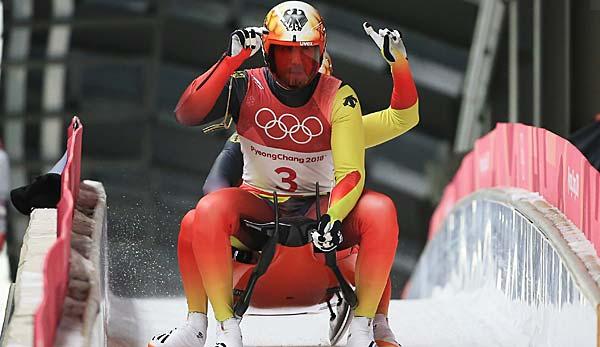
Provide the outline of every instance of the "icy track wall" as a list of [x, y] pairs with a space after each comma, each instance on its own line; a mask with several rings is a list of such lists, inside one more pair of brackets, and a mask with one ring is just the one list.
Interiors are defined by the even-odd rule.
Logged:
[[[576, 346], [581, 347], [597, 345], [597, 309], [600, 298], [599, 290], [578, 254], [589, 254], [595, 251], [587, 239], [556, 209], [543, 200], [539, 195], [519, 189], [496, 189], [481, 190], [464, 199], [453, 209], [426, 248], [412, 277], [408, 297], [412, 299], [437, 299], [467, 295], [480, 316], [492, 317], [509, 334], [513, 334], [517, 346]], [[596, 270], [600, 267], [596, 261]], [[434, 305], [429, 309], [436, 310]]]
[[430, 240], [419, 261], [406, 294], [413, 299], [433, 299], [467, 295], [476, 309], [497, 320], [499, 326], [509, 326], [511, 331], [524, 346], [600, 346], [600, 263], [597, 253], [599, 241], [599, 174], [571, 144], [548, 131], [517, 124], [500, 124], [494, 131], [477, 141], [474, 151], [467, 155], [452, 182], [447, 188], [430, 224]]
[[56, 209], [33, 210], [24, 240], [15, 288], [13, 311], [7, 311], [8, 323], [2, 342], [2, 346], [103, 346], [102, 285], [99, 248], [106, 226], [106, 197], [101, 183], [90, 181], [80, 182], [81, 147], [83, 126], [75, 116], [68, 130], [67, 159], [61, 178], [61, 199]]

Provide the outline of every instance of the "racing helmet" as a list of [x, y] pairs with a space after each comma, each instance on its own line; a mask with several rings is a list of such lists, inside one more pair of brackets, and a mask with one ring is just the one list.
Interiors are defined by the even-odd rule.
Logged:
[[267, 13], [263, 24], [269, 32], [262, 36], [263, 46], [263, 54], [268, 67], [278, 83], [288, 89], [300, 88], [310, 83], [318, 72], [325, 51], [326, 41], [326, 33], [324, 21], [318, 11], [310, 5], [301, 1], [287, 1], [277, 5]]

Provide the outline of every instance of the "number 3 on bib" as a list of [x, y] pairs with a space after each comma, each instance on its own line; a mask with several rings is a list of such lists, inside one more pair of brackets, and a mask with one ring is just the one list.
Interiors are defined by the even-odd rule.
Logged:
[[276, 169], [275, 168], [275, 172], [280, 175], [281, 179], [282, 182], [288, 184], [289, 186], [288, 188], [278, 187], [280, 189], [290, 192], [294, 192], [297, 190], [298, 186], [296, 182], [294, 181], [297, 177], [297, 173], [292, 169], [287, 167], [280, 167]]

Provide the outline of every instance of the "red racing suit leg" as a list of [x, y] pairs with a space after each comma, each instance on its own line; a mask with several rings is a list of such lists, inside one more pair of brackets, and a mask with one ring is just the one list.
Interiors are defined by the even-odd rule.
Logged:
[[223, 321], [233, 316], [233, 303], [232, 286], [233, 278], [231, 244], [230, 237], [239, 230], [241, 219], [249, 219], [259, 222], [271, 221], [274, 217], [273, 211], [266, 201], [240, 188], [235, 187], [222, 189], [205, 196], [197, 204], [192, 225], [192, 249], [197, 264], [204, 288], [213, 308], [217, 320]]
[[388, 275], [388, 277], [387, 282], [385, 288], [378, 305], [376, 312], [376, 314], [382, 314], [386, 316], [387, 318], [388, 314], [389, 306], [391, 300], [392, 288], [391, 280]]
[[[379, 303], [389, 282], [389, 275], [395, 256], [399, 233], [396, 210], [393, 201], [386, 195], [365, 189], [351, 213], [342, 221], [342, 232], [344, 240], [340, 246], [341, 250], [359, 244], [359, 250], [355, 273], [355, 281], [359, 304], [355, 311], [355, 316], [373, 317], [378, 310], [378, 306], [384, 306], [386, 311], [390, 301]], [[388, 299], [391, 294], [391, 285], [389, 290]]]
[[[227, 188], [210, 194], [201, 199], [196, 210], [189, 211], [182, 221], [178, 244], [179, 265], [189, 312], [207, 312], [207, 292], [216, 315], [223, 320], [233, 316], [231, 292], [232, 274], [230, 236], [235, 234], [239, 238], [243, 238], [238, 234], [240, 218], [248, 218], [259, 221], [270, 221], [273, 217], [273, 212], [266, 202], [252, 194], [238, 188]], [[372, 316], [376, 313], [387, 314], [391, 293], [391, 285], [389, 274], [397, 245], [398, 231], [395, 207], [390, 198], [382, 194], [367, 190], [362, 195], [353, 211], [347, 216], [343, 223], [344, 240], [341, 249], [360, 244], [355, 279], [359, 303], [355, 314]], [[370, 270], [361, 272], [361, 268]], [[203, 287], [206, 282], [209, 288]], [[314, 211], [308, 215], [314, 215]]]
[[194, 256], [192, 242], [194, 234], [193, 229], [193, 224], [195, 216], [195, 210], [189, 210], [182, 220], [178, 240], [178, 262], [184, 290], [188, 306], [188, 312], [196, 312], [207, 313], [207, 297], [202, 280], [198, 265]]

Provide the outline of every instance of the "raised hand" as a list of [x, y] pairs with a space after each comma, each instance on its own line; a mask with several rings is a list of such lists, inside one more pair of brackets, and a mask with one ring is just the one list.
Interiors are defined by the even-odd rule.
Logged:
[[243, 51], [247, 49], [251, 50], [249, 57], [253, 55], [261, 49], [262, 45], [262, 36], [268, 33], [267, 29], [263, 27], [246, 27], [246, 28], [235, 30], [231, 35], [230, 47], [228, 52], [230, 57], [234, 57], [238, 55]]
[[407, 59], [406, 49], [403, 42], [401, 33], [396, 30], [392, 31], [386, 28], [377, 31], [367, 22], [363, 22], [363, 28], [366, 34], [373, 40], [380, 50], [384, 58], [390, 65], [402, 59]]

